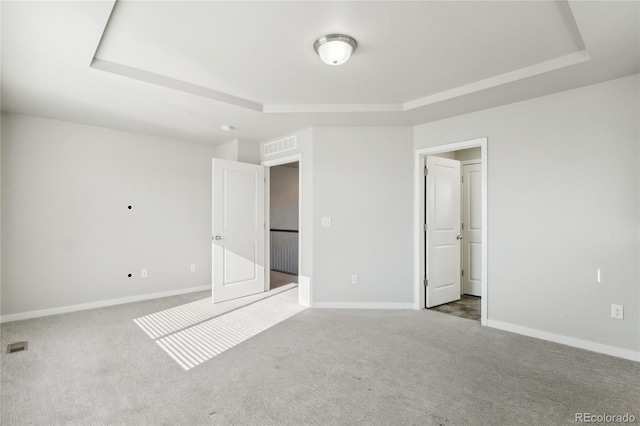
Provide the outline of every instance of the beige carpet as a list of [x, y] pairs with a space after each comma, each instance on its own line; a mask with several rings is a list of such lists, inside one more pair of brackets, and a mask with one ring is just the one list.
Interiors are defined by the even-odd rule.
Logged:
[[195, 325], [232, 311], [278, 294], [296, 287], [296, 284], [288, 284], [269, 291], [248, 296], [214, 304], [213, 305], [210, 293], [203, 299], [166, 309], [134, 319], [134, 322], [150, 337], [155, 339]]
[[1, 425], [354, 425], [572, 425], [578, 412], [640, 415], [640, 364], [481, 326], [473, 321], [429, 311], [307, 309], [186, 372], [132, 321], [140, 317], [208, 297], [208, 292], [192, 294], [3, 324], [0, 329], [3, 349], [10, 342], [29, 340], [28, 351], [0, 355], [1, 385]]
[[192, 325], [158, 339], [155, 342], [186, 371], [208, 360], [272, 327], [306, 308], [298, 303], [298, 292], [296, 287], [288, 290], [213, 318]]

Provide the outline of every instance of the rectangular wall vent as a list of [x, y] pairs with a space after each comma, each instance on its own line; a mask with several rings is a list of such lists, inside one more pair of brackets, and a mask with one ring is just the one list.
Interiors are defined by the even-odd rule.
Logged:
[[9, 354], [21, 351], [26, 351], [28, 348], [28, 342], [26, 341], [22, 341], [24, 342], [20, 342], [9, 344], [7, 347], [7, 354]]
[[293, 136], [276, 141], [268, 143], [264, 145], [264, 155], [267, 156], [282, 152], [291, 150], [296, 149], [297, 143], [296, 136]]

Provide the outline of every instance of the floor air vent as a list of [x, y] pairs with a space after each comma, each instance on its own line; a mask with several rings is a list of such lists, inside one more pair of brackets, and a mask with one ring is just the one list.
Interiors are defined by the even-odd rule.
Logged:
[[29, 342], [25, 341], [24, 342], [20, 342], [9, 344], [7, 347], [7, 354], [9, 354], [22, 351], [26, 351], [28, 348], [28, 343]]

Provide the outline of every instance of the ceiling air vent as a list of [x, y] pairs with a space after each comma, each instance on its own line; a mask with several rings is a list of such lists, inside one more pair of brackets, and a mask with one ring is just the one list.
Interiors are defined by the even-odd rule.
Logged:
[[287, 138], [264, 144], [264, 155], [267, 156], [282, 152], [291, 150], [296, 149], [297, 145], [296, 136], [292, 136]]
[[9, 354], [21, 351], [26, 351], [28, 348], [28, 342], [26, 341], [22, 341], [24, 342], [20, 342], [9, 344], [7, 347], [7, 354]]

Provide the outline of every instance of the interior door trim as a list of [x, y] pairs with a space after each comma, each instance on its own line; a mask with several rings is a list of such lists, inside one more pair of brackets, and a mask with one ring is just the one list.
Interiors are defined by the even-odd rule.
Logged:
[[481, 305], [481, 325], [487, 325], [488, 315], [488, 266], [489, 262], [488, 255], [489, 240], [488, 235], [488, 190], [487, 179], [489, 166], [488, 159], [488, 137], [474, 139], [451, 143], [445, 143], [431, 147], [416, 149], [414, 153], [414, 296], [413, 305], [416, 310], [425, 309], [424, 267], [425, 261], [424, 228], [424, 171], [425, 157], [428, 155], [460, 150], [477, 147], [481, 148], [482, 178], [482, 280]]

